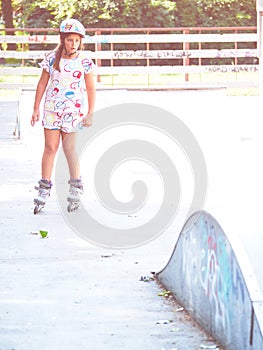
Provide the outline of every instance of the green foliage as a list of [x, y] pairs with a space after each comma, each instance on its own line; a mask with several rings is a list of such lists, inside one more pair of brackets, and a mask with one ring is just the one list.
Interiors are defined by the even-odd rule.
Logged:
[[177, 27], [190, 27], [203, 26], [200, 20], [200, 16], [198, 6], [197, 8], [196, 0], [177, 0], [176, 3], [177, 8], [174, 25]]
[[205, 26], [256, 26], [256, 4], [255, 0], [204, 0], [197, 0], [198, 10], [201, 17], [201, 22]]
[[14, 15], [14, 20], [16, 27], [57, 27], [62, 20], [69, 17], [74, 17], [83, 22], [86, 26], [93, 27], [158, 27], [173, 26], [174, 14], [176, 6], [175, 1], [147, 0], [89, 0], [27, 0], [26, 2], [22, 0], [12, 0], [13, 11]]
[[52, 27], [57, 28], [60, 22], [67, 17], [73, 17], [78, 19], [84, 23], [86, 27], [167, 27], [234, 26], [256, 26], [256, 0], [155, 0], [51, 0], [12, 0], [13, 14], [14, 23], [15, 27]]

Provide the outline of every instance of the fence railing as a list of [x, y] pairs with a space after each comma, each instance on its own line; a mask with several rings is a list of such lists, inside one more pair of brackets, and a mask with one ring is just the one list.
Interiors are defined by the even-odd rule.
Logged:
[[[89, 29], [84, 42], [97, 66], [96, 72], [99, 82], [102, 75], [147, 75], [151, 74], [184, 75], [184, 81], [189, 81], [189, 74], [222, 73], [258, 72], [257, 32], [255, 27], [216, 27], [214, 28], [140, 28], [134, 29], [114, 28]], [[18, 50], [0, 50], [0, 58], [6, 62], [1, 69], [1, 75], [38, 75], [37, 62], [44, 57], [45, 52], [55, 48], [59, 41], [59, 36], [53, 34], [51, 29], [32, 29], [23, 29], [24, 35], [21, 34], [22, 29], [16, 29], [20, 31], [20, 35], [0, 34], [0, 44], [3, 48], [10, 44], [16, 44]], [[15, 68], [10, 66], [10, 60], [14, 66], [14, 59], [17, 63]], [[5, 33], [10, 33], [13, 29], [5, 29]]]

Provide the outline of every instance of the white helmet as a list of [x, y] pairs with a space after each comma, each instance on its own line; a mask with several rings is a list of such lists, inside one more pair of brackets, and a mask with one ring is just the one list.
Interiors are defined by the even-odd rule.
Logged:
[[77, 20], [75, 19], [66, 19], [61, 23], [59, 32], [62, 33], [74, 33], [78, 34], [82, 37], [84, 38], [85, 36], [85, 30], [84, 26]]

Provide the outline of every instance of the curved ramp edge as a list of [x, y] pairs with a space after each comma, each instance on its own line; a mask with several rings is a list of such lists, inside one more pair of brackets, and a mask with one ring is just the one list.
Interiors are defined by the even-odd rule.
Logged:
[[245, 250], [237, 237], [229, 239], [215, 218], [206, 211], [198, 211], [187, 220], [180, 234], [170, 259], [164, 269], [156, 274], [157, 278], [167, 290], [171, 291], [175, 298], [196, 321], [212, 336], [228, 350], [263, 350], [263, 297]]

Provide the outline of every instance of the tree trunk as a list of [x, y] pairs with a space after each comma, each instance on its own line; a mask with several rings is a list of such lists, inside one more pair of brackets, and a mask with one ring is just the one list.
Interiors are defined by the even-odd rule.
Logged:
[[[13, 19], [13, 15], [12, 0], [1, 0], [2, 4], [2, 8], [3, 18], [5, 24], [5, 28], [14, 28]], [[16, 44], [8, 44], [7, 49], [10, 50], [16, 50]], [[5, 34], [14, 34], [14, 32], [8, 32]]]

